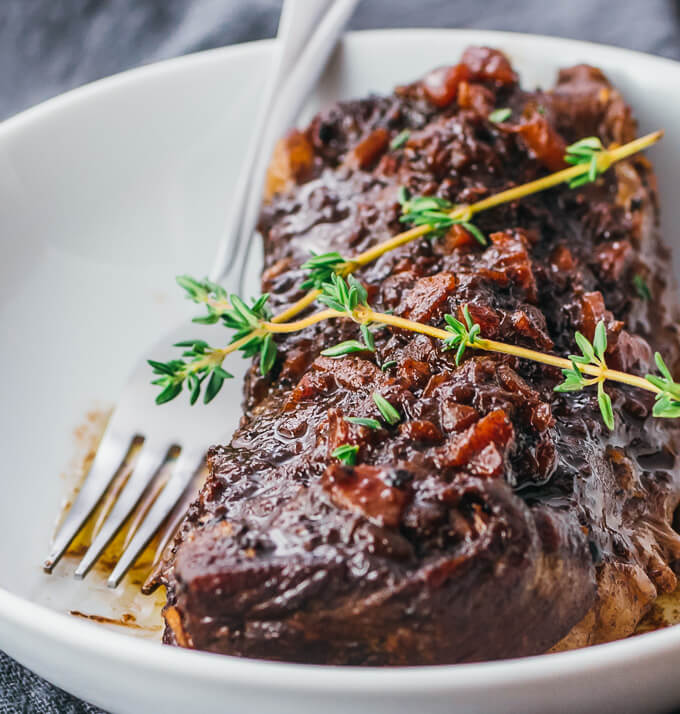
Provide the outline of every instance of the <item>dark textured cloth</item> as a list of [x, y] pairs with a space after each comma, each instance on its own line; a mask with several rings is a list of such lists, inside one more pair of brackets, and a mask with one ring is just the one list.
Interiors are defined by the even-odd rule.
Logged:
[[[142, 64], [213, 47], [269, 37], [276, 32], [279, 0], [51, 0], [0, 0], [0, 119], [78, 85]], [[363, 0], [350, 24], [354, 30], [388, 27], [451, 27], [496, 29], [555, 35], [612, 44], [680, 59], [680, 3], [670, 0], [572, 0], [563, 3], [540, 0]]]
[[[280, 2], [274, 0], [43, 0], [0, 0], [0, 120], [40, 101], [87, 82], [140, 65], [199, 50], [268, 37], [275, 33]], [[563, 3], [540, 0], [381, 0], [363, 0], [350, 25], [354, 30], [388, 27], [444, 27], [479, 28], [539, 33], [612, 44], [680, 59], [680, 3], [673, 0], [573, 0]], [[74, 714], [100, 711], [76, 700], [33, 675], [0, 653], [0, 714], [12, 712]]]
[[96, 707], [76, 699], [67, 693], [51, 685], [9, 658], [4, 653], [0, 652], [0, 714], [7, 714], [17, 712], [24, 714], [34, 713], [47, 714], [89, 714], [102, 711]]

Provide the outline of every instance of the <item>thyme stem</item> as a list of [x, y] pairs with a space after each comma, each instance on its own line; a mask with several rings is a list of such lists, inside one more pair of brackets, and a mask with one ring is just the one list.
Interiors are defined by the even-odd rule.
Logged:
[[[385, 253], [410, 242], [432, 231], [432, 227], [428, 225], [422, 225], [410, 229], [374, 246], [361, 253], [352, 259], [352, 263], [358, 267], [366, 265], [372, 262]], [[456, 209], [451, 213], [452, 217], [454, 213], [463, 215], [460, 209]], [[463, 211], [470, 211], [469, 207]]]
[[300, 320], [291, 322], [274, 322], [275, 318], [270, 322], [265, 322], [261, 323], [261, 329], [274, 333], [289, 333], [296, 332], [324, 320], [339, 317], [347, 317], [346, 313], [331, 309], [320, 311]]
[[318, 289], [311, 290], [285, 310], [273, 317], [271, 321], [273, 323], [280, 323], [288, 321], [288, 320], [301, 312], [315, 302], [316, 299], [321, 295], [322, 291]]
[[[466, 346], [485, 351], [506, 354], [556, 367], [562, 369], [569, 369], [573, 366], [571, 360], [519, 346], [478, 337], [472, 342], [468, 342]], [[379, 323], [422, 334], [441, 340], [450, 338], [450, 333], [443, 329], [397, 316], [372, 310], [363, 306], [358, 306], [355, 311], [357, 321], [361, 323]], [[579, 364], [578, 368], [582, 372], [598, 378], [594, 381], [610, 380], [636, 387], [655, 393], [661, 393], [661, 389], [652, 384], [643, 377], [595, 365]], [[347, 318], [347, 313], [328, 309], [313, 314], [300, 320], [283, 324], [271, 322], [262, 323], [262, 330], [278, 333], [292, 333], [328, 319]]]
[[[572, 368], [572, 363], [567, 359], [518, 346], [482, 338], [476, 338], [473, 343], [467, 343], [469, 347], [491, 352], [502, 353], [564, 369]], [[366, 319], [423, 334], [439, 339], [444, 340], [450, 337], [450, 333], [442, 329], [396, 316], [383, 313], [379, 313], [359, 307], [356, 311], [361, 313]], [[663, 391], [656, 387], [642, 377], [607, 368], [603, 369], [594, 365], [583, 364], [578, 366], [581, 371], [599, 378], [623, 383], [656, 393]]]

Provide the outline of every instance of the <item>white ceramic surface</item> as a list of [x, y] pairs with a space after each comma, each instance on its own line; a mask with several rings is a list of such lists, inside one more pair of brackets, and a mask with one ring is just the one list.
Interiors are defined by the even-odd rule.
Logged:
[[[0, 648], [63, 688], [114, 712], [174, 711], [336, 713], [489, 712], [660, 711], [680, 702], [680, 627], [577, 652], [486, 664], [393, 670], [315, 667], [248, 661], [164, 647], [71, 618], [64, 611], [108, 598], [88, 581], [78, 584], [44, 575], [40, 568], [64, 486], [59, 477], [73, 453], [73, 429], [92, 406], [113, 402], [140, 350], [188, 311], [172, 280], [177, 272], [204, 273], [210, 261], [242, 155], [271, 45], [265, 42], [198, 54], [129, 72], [64, 95], [0, 124], [0, 372], [3, 376], [0, 422]], [[680, 161], [680, 64], [622, 50], [550, 38], [475, 31], [421, 30], [356, 33], [347, 37], [306, 113], [332, 100], [389, 90], [439, 64], [455, 62], [468, 44], [486, 44], [506, 50], [528, 86], [553, 84], [556, 68], [584, 61], [601, 66], [631, 100], [643, 131], [666, 127], [664, 144], [650, 152], [659, 172], [666, 240], [675, 246], [675, 265], [680, 267], [680, 247], [674, 227], [680, 224], [680, 201], [674, 200]], [[236, 423], [236, 391], [225, 396], [225, 426]]]

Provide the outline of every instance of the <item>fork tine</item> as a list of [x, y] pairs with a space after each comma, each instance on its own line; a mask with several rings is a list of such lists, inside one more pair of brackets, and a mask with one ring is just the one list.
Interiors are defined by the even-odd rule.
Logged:
[[94, 539], [85, 555], [74, 572], [75, 578], [82, 579], [87, 573], [116, 534], [136, 505], [155, 474], [166, 459], [171, 444], [164, 442], [145, 442], [138, 461], [134, 469], [101, 529]]
[[170, 513], [200, 467], [204, 458], [204, 450], [182, 451], [171, 476], [163, 490], [156, 500], [142, 523], [123, 553], [107, 581], [107, 585], [111, 588], [115, 588], [153, 537], [163, 522]]
[[133, 439], [132, 435], [126, 440], [122, 439], [109, 427], [101, 442], [86, 479], [75, 501], [66, 516], [53, 541], [51, 550], [43, 565], [44, 571], [51, 572], [84, 524], [89, 516], [97, 506], [115, 474], [125, 459]]

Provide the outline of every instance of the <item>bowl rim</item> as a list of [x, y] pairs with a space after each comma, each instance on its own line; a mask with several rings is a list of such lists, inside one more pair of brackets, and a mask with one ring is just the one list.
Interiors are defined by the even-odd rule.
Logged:
[[[534, 682], [603, 674], [640, 659], [659, 660], [680, 652], [680, 627], [676, 626], [626, 639], [567, 652], [470, 664], [385, 668], [358, 666], [307, 665], [242, 658], [163, 646], [102, 628], [93, 636], [93, 625], [76, 620], [13, 593], [0, 586], [0, 620], [60, 645], [156, 673], [199, 682], [215, 682], [243, 687], [261, 687], [265, 677], [270, 691], [312, 693], [353, 691], [377, 696], [389, 689], [391, 693], [474, 691], [481, 686], [488, 690], [528, 684]], [[10, 140], [14, 132], [20, 132], [61, 112], [77, 110], [79, 104], [95, 100], [102, 94], [165, 75], [171, 75], [180, 68], [212, 64], [232, 58], [270, 52], [275, 40], [261, 40], [196, 53], [149, 64], [89, 83], [49, 99], [0, 122], [0, 141]], [[465, 42], [518, 47], [525, 44], [544, 45], [555, 55], [562, 49], [577, 50], [597, 64], [601, 58], [624, 64], [641, 63], [653, 69], [680, 73], [680, 61], [608, 45], [543, 35], [475, 29], [436, 28], [355, 30], [344, 35], [343, 44], [393, 42], [401, 37], [423, 41], [432, 33], [455, 35]]]

